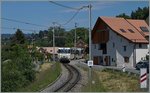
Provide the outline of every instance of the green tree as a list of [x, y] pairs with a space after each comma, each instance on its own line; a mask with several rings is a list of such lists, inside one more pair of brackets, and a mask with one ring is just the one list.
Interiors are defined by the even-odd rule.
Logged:
[[1, 82], [2, 86], [1, 89], [2, 87], [2, 92], [8, 92], [13, 91], [14, 93], [17, 89], [18, 88], [19, 88], [25, 85], [24, 82], [25, 84], [26, 80], [24, 76], [22, 74], [17, 68], [17, 67], [14, 63], [10, 61], [11, 62], [3, 63], [2, 66], [2, 79], [1, 77], [2, 81], [2, 84]]
[[85, 42], [88, 43], [88, 32], [89, 32], [87, 28], [82, 27], [78, 27], [80, 28], [77, 28], [77, 40], [81, 39]]
[[132, 19], [144, 19], [144, 20], [148, 17], [149, 13], [149, 7], [144, 7], [142, 8], [138, 7], [138, 9], [133, 11], [132, 11], [130, 16], [125, 14], [125, 13], [120, 14], [115, 17], [122, 17], [127, 19], [131, 18]]
[[3, 92], [9, 92], [13, 91], [14, 92], [18, 90], [18, 89], [26, 86], [35, 80], [35, 71], [33, 69], [34, 67], [32, 57], [30, 52], [28, 48], [27, 49], [26, 41], [25, 37], [21, 30], [17, 29], [17, 30], [13, 37], [11, 41], [11, 45], [7, 44], [2, 46], [2, 61], [3, 61], [1, 66], [2, 74], [2, 79], [1, 88]]
[[42, 39], [44, 36], [44, 32], [42, 31], [40, 31], [39, 34], [40, 39]]
[[26, 40], [25, 37], [23, 33], [20, 29], [17, 29], [17, 30], [15, 34], [12, 39], [12, 43], [15, 44], [24, 44]]
[[65, 47], [73, 47], [74, 45], [74, 31], [68, 31], [70, 32], [66, 32], [65, 37], [66, 35], [65, 42]]
[[35, 77], [35, 71], [33, 69], [33, 64], [31, 58], [31, 57], [27, 48], [23, 48], [23, 47], [17, 44], [13, 46], [11, 50], [10, 55], [12, 55], [11, 57], [7, 57], [11, 59], [11, 60], [4, 62], [2, 62], [2, 89], [3, 93], [5, 90], [5, 92], [14, 91], [14, 93], [18, 89], [22, 87], [27, 86], [30, 82], [34, 81]]
[[149, 13], [149, 7], [146, 7], [142, 8], [138, 7], [138, 9], [134, 11], [132, 11], [131, 16], [132, 19], [146, 19], [148, 17]]
[[[80, 39], [81, 39], [86, 43], [88, 43], [88, 29], [83, 27], [78, 27], [77, 29], [76, 27], [76, 31], [77, 39], [76, 37], [77, 41]], [[71, 29], [66, 35], [67, 38], [64, 40], [66, 41], [65, 45], [71, 47], [75, 46], [74, 45], [75, 35], [75, 29]]]
[[128, 19], [132, 18], [124, 13], [123, 13], [116, 16], [117, 17], [121, 17], [127, 19]]

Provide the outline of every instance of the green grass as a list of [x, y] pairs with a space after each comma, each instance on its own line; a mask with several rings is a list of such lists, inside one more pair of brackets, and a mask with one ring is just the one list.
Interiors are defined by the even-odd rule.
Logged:
[[139, 80], [138, 76], [133, 75], [129, 75], [126, 73], [124, 73], [119, 71], [115, 71], [108, 69], [106, 69], [101, 72], [96, 72], [99, 74], [99, 78], [101, 82], [107, 91], [108, 92], [140, 92], [139, 84]]
[[[139, 77], [132, 74], [130, 75], [127, 74], [129, 73], [122, 73], [124, 72], [114, 70], [114, 71], [110, 69], [105, 69], [101, 71], [93, 70], [92, 75], [92, 80], [95, 81], [95, 84], [90, 83], [89, 81], [88, 84], [85, 84], [87, 85], [82, 87], [82, 92], [140, 92], [140, 91], [142, 92], [140, 88], [139, 79]], [[85, 71], [85, 69], [84, 67], [85, 72], [87, 69]], [[91, 86], [89, 85], [91, 84]]]
[[[96, 82], [94, 83], [93, 83], [89, 81], [88, 80], [88, 84], [85, 84], [87, 85], [82, 87], [82, 92], [105, 92], [106, 90], [100, 81], [98, 75], [94, 72], [96, 71], [92, 71], [92, 76], [91, 74], [92, 78], [92, 81]], [[88, 69], [83, 69], [86, 70]]]
[[37, 72], [36, 79], [33, 83], [32, 83], [26, 87], [24, 88], [19, 89], [18, 91], [23, 92], [35, 92], [39, 91], [44, 88], [51, 83], [56, 80], [59, 75], [60, 75], [61, 71], [61, 67], [59, 62], [56, 62], [56, 64], [53, 64], [51, 67], [44, 71], [42, 71], [38, 73]]

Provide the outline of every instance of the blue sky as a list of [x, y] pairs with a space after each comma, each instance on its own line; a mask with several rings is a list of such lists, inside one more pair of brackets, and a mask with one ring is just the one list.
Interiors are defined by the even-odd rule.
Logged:
[[[47, 1], [4, 1], [1, 3], [2, 7], [1, 8], [2, 18], [7, 18], [14, 19], [27, 22], [43, 25], [48, 26], [52, 26], [52, 22], [57, 22], [61, 24], [65, 23], [67, 21], [73, 16], [76, 11], [71, 9], [66, 8], [59, 6], [56, 5]], [[132, 11], [137, 9], [138, 7], [142, 7], [141, 8], [149, 5], [148, 1], [92, 1], [94, 2], [86, 1], [57, 1], [57, 3], [58, 3], [72, 7], [76, 7], [77, 8], [83, 6], [87, 6], [88, 4], [92, 4], [92, 28], [95, 23], [97, 18], [100, 16], [115, 16], [121, 13], [125, 13], [129, 15], [130, 15]], [[89, 23], [88, 15], [88, 11], [85, 7], [85, 9], [81, 10], [73, 20], [68, 24], [63, 27], [67, 29], [68, 30], [74, 28], [74, 23], [76, 22], [78, 23], [78, 27], [88, 27]], [[19, 23], [7, 21], [5, 20], [1, 20], [2, 26], [3, 27], [5, 27], [27, 29], [35, 30], [37, 32], [40, 30], [44, 30], [49, 28], [46, 27], [38, 27], [36, 26]], [[16, 30], [6, 29], [2, 29], [2, 32], [0, 33], [15, 33]], [[31, 33], [31, 31], [22, 31], [25, 33]]]

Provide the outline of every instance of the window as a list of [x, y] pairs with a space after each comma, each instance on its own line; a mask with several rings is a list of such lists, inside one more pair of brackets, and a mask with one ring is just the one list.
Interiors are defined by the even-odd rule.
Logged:
[[142, 44], [139, 44], [139, 48], [142, 48]]
[[113, 49], [115, 47], [115, 43], [113, 41]]
[[124, 50], [125, 52], [126, 50], [126, 46], [123, 46]]
[[147, 28], [148, 27], [142, 27], [144, 26], [140, 27], [140, 29], [144, 32], [149, 32]]
[[107, 47], [106, 43], [102, 43], [100, 44], [99, 45], [99, 50], [102, 50], [103, 52], [103, 54], [107, 54]]
[[132, 33], [133, 33], [135, 32], [131, 29], [127, 29]]
[[96, 44], [94, 44], [94, 49], [96, 49]]
[[129, 57], [124, 56], [126, 57], [124, 57], [124, 62], [127, 63], [129, 63]]
[[126, 33], [126, 31], [124, 29], [120, 29], [121, 32]]
[[67, 53], [71, 53], [71, 52], [70, 48]]
[[98, 49], [101, 50], [101, 45], [100, 43]]

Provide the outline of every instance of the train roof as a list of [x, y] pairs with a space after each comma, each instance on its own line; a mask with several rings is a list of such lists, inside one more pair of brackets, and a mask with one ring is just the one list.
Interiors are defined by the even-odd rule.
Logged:
[[62, 48], [57, 48], [60, 49], [72, 49], [70, 48], [64, 47]]

